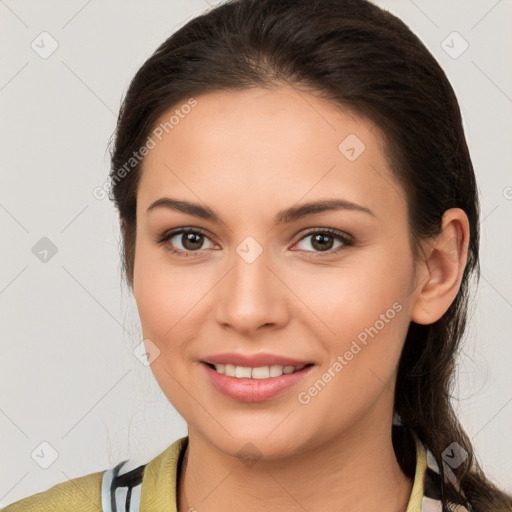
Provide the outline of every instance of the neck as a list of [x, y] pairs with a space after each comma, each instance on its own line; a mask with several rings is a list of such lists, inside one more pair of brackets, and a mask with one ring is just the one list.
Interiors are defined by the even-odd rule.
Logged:
[[391, 423], [388, 427], [369, 425], [366, 429], [360, 425], [352, 433], [327, 440], [322, 444], [293, 455], [285, 459], [271, 460], [260, 459], [251, 464], [241, 462], [239, 458], [220, 451], [199, 433], [189, 430], [189, 443], [180, 469], [177, 496], [179, 512], [194, 510], [205, 512], [240, 510], [251, 512], [267, 511], [271, 502], [273, 512], [283, 512], [311, 510], [332, 510], [356, 512], [375, 510], [382, 512], [406, 512], [413, 483], [402, 471], [395, 456], [391, 438]]

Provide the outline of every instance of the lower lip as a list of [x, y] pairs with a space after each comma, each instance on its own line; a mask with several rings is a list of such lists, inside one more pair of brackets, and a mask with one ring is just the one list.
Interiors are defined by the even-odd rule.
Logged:
[[283, 393], [295, 385], [309, 373], [313, 366], [308, 366], [296, 372], [289, 374], [284, 374], [278, 377], [272, 377], [264, 379], [238, 378], [219, 373], [205, 363], [202, 363], [214, 387], [221, 393], [235, 400], [246, 402], [259, 402], [271, 399]]

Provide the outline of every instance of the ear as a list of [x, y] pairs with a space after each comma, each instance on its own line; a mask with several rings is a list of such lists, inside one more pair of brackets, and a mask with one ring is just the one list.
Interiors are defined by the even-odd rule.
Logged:
[[468, 258], [469, 236], [469, 222], [467, 216], [461, 208], [453, 208], [446, 211], [443, 216], [441, 233], [424, 241], [423, 246], [424, 260], [417, 264], [420, 266], [418, 273], [419, 279], [416, 285], [416, 299], [411, 314], [411, 320], [417, 323], [426, 325], [434, 323], [445, 313], [457, 295]]

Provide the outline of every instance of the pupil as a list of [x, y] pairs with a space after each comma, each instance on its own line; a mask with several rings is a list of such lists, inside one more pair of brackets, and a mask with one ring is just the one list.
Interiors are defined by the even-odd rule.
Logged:
[[[201, 241], [202, 235], [197, 234], [193, 233], [187, 233], [185, 234], [184, 235], [185, 239], [183, 242], [184, 247], [185, 247], [189, 250], [198, 249], [201, 245]], [[190, 244], [192, 244], [192, 247], [190, 247]]]
[[[315, 246], [315, 243], [320, 243], [319, 249], [324, 250], [329, 249], [332, 244], [332, 239], [330, 244], [329, 245], [328, 240], [332, 238], [331, 237], [330, 235], [318, 234], [316, 235], [315, 235], [312, 243], [315, 248], [319, 248]], [[327, 239], [327, 244], [325, 243], [326, 241]]]

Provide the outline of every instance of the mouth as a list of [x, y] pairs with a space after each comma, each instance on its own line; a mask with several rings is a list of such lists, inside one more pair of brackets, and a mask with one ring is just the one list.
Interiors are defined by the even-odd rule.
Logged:
[[203, 361], [201, 365], [204, 369], [210, 382], [215, 390], [229, 398], [241, 402], [260, 402], [272, 399], [289, 391], [307, 376], [315, 365], [310, 363], [293, 366], [274, 365], [253, 367], [218, 363], [209, 363]]
[[205, 362], [206, 365], [220, 374], [239, 379], [248, 379], [263, 380], [282, 376], [298, 372], [305, 368], [313, 365], [313, 363], [304, 364], [297, 366], [288, 366], [276, 365], [253, 367], [239, 366], [231, 364], [219, 364], [207, 363]]

